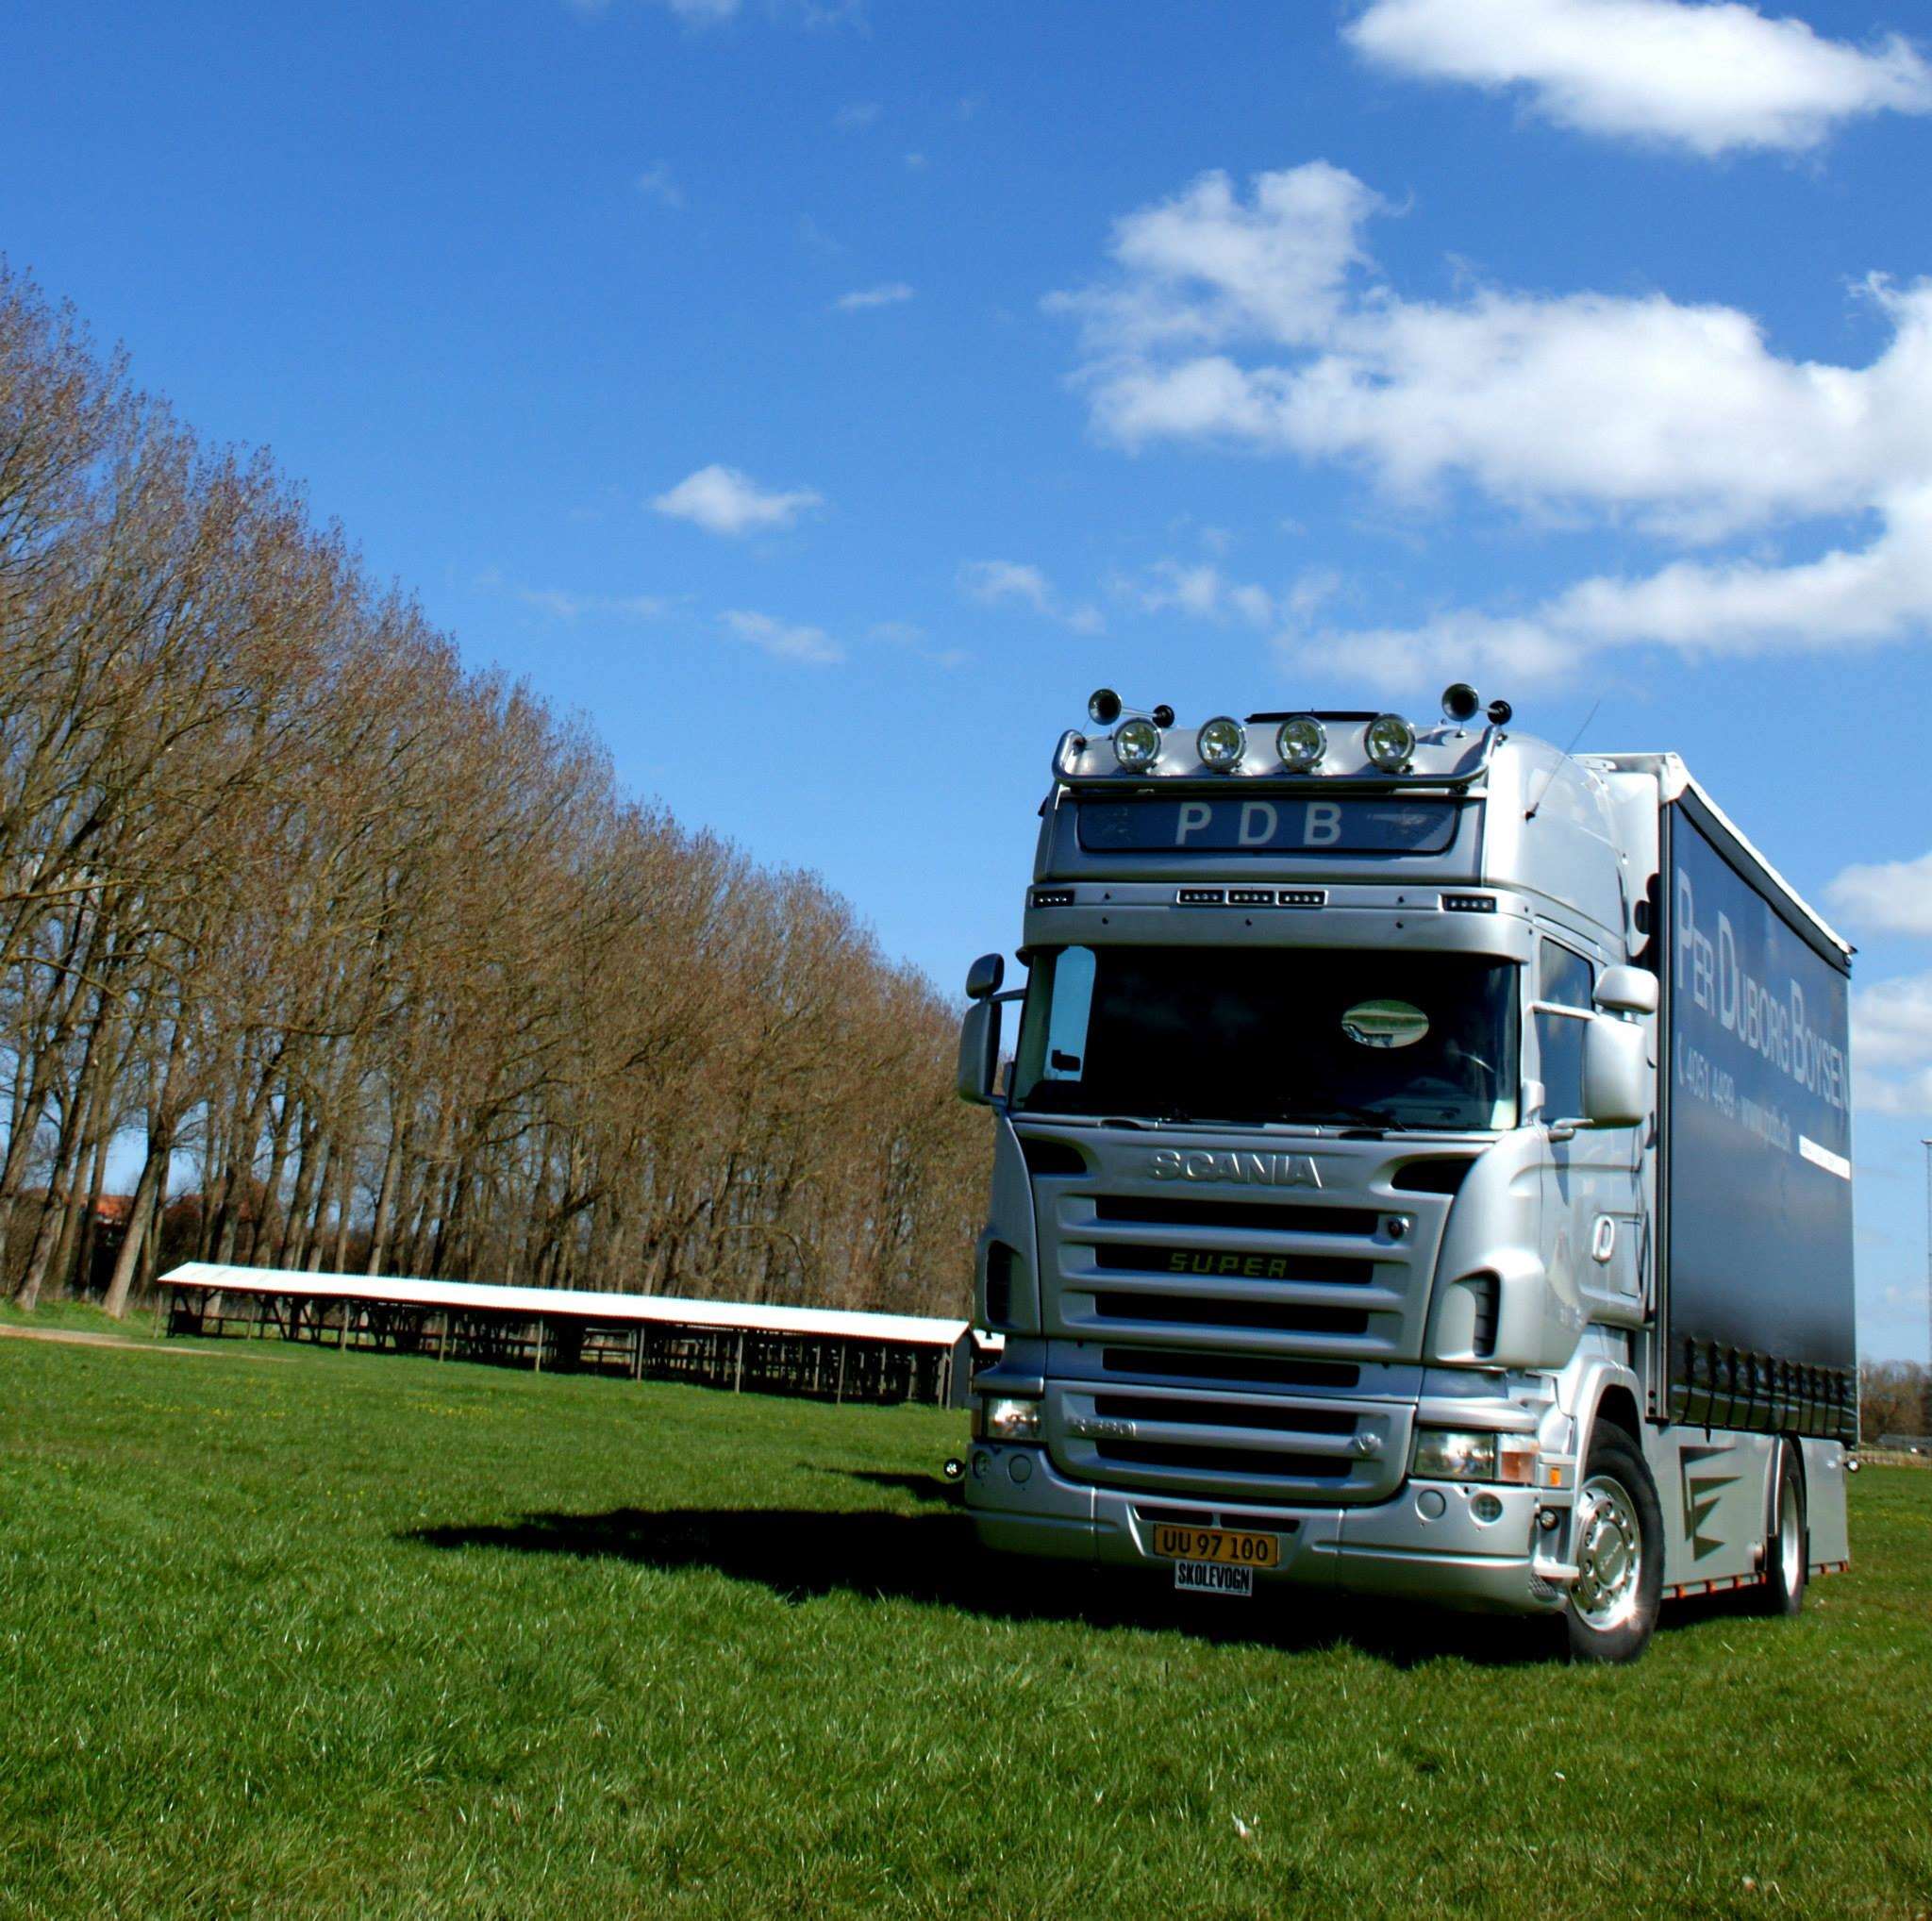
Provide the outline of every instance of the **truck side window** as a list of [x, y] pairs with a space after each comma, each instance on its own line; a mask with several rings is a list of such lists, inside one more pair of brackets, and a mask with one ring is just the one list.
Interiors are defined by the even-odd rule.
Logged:
[[1584, 1027], [1592, 1008], [1593, 970], [1589, 960], [1550, 940], [1539, 943], [1540, 983], [1534, 1019], [1544, 1094], [1543, 1116], [1546, 1120], [1574, 1119], [1583, 1112], [1582, 1065]]
[[1050, 1079], [1077, 1079], [1081, 1077], [1096, 971], [1095, 956], [1091, 948], [1074, 946], [1063, 949], [1056, 959], [1047, 1039], [1047, 1057], [1043, 1077]]

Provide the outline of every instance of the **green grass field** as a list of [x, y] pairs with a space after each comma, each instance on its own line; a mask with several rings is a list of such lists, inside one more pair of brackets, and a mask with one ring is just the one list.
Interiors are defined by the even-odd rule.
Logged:
[[1191, 1601], [1026, 1567], [985, 1567], [936, 1473], [964, 1438], [958, 1415], [861, 1410], [239, 1343], [129, 1351], [0, 1339], [0, 1913], [36, 1914], [971, 1915], [1921, 1915], [1932, 1908], [1932, 1473], [1873, 1469], [1855, 1482], [1854, 1571], [1817, 1584], [1801, 1621], [1774, 1624], [1708, 1603], [1674, 1609], [1646, 1661], [1629, 1670], [1570, 1670], [1520, 1624], [1356, 1606]]

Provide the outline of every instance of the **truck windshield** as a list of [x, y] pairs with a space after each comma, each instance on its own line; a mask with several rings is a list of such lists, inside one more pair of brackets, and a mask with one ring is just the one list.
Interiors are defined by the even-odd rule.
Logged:
[[1072, 946], [1034, 952], [1011, 1088], [1016, 1104], [1024, 1111], [1192, 1121], [1284, 1122], [1440, 1129], [1490, 1129], [1514, 1126], [1517, 1107], [1517, 967], [1505, 960], [1446, 954], [1287, 949], [1236, 951], [1195, 947]]

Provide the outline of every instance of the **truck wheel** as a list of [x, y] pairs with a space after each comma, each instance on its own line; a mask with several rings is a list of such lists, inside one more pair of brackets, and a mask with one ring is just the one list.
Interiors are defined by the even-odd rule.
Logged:
[[1795, 1616], [1801, 1610], [1807, 1579], [1808, 1536], [1801, 1469], [1796, 1446], [1787, 1441], [1780, 1445], [1774, 1519], [1764, 1555], [1766, 1577], [1757, 1596], [1761, 1612], [1775, 1616]]
[[1580, 1571], [1564, 1611], [1572, 1660], [1611, 1662], [1634, 1662], [1647, 1647], [1657, 1619], [1662, 1583], [1662, 1518], [1653, 1478], [1636, 1444], [1617, 1428], [1604, 1427], [1592, 1437], [1573, 1520], [1573, 1555]]

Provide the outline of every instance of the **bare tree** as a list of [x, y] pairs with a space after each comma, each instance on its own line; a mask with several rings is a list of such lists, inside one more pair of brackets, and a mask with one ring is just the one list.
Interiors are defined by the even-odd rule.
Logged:
[[110, 1143], [125, 1138], [141, 1165], [105, 1298], [119, 1314], [155, 1267], [162, 1213], [182, 1180], [198, 1248], [225, 1261], [960, 1311], [981, 1167], [976, 1128], [949, 1094], [953, 1015], [924, 980], [890, 963], [848, 907], [810, 876], [762, 871], [735, 849], [620, 793], [602, 745], [523, 688], [471, 671], [405, 593], [371, 585], [337, 528], [319, 527], [267, 461], [204, 447], [28, 282], [0, 271], [0, 1275], [27, 1305], [90, 1276]]

